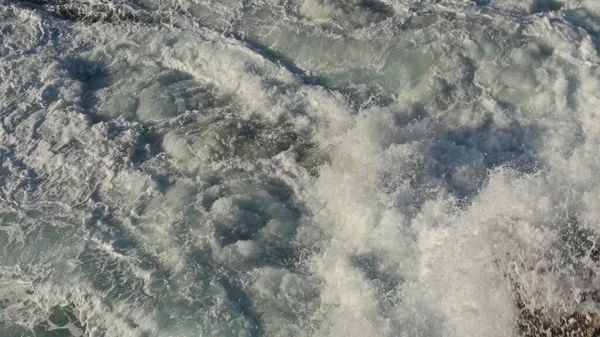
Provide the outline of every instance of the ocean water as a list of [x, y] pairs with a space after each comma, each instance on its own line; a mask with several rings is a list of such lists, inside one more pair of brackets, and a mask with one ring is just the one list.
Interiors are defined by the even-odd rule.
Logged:
[[577, 313], [597, 313], [600, 309], [600, 0], [0, 0], [0, 336], [72, 337], [263, 336], [420, 336], [425, 337], [522, 336], [523, 311], [543, 311], [550, 318]]

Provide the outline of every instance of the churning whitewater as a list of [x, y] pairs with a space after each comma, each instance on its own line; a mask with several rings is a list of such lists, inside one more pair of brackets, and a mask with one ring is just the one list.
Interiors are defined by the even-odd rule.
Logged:
[[317, 336], [345, 337], [596, 336], [600, 323], [600, 0], [0, 0], [0, 336], [72, 337]]

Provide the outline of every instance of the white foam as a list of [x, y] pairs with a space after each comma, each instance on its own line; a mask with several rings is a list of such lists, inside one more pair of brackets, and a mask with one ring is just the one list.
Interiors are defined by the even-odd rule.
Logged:
[[[368, 26], [373, 23], [384, 19], [390, 13], [386, 13], [384, 5], [375, 1], [370, 2], [359, 0], [305, 0], [300, 7], [300, 13], [308, 18], [317, 19], [324, 19], [328, 18], [335, 19], [344, 25], [350, 27], [363, 27]], [[367, 6], [368, 3], [372, 6]]]
[[517, 296], [531, 309], [543, 307], [558, 311], [597, 309], [597, 304], [574, 301], [596, 288], [598, 267], [588, 259], [573, 263], [572, 243], [564, 241], [566, 229], [596, 237], [600, 184], [597, 178], [599, 59], [593, 17], [600, 13], [594, 2], [529, 2], [491, 1], [488, 6], [472, 2], [452, 1], [415, 7], [416, 2], [314, 1], [299, 2], [145, 2], [145, 8], [130, 6], [137, 11], [160, 10], [176, 17], [176, 24], [127, 22], [90, 24], [56, 19], [45, 10], [10, 4], [0, 9], [4, 41], [0, 50], [1, 94], [0, 255], [0, 321], [32, 329], [45, 325], [47, 330], [62, 328], [47, 322], [54, 307], [70, 310], [79, 318], [67, 326], [71, 333], [92, 336], [446, 336], [513, 336], [518, 334]]

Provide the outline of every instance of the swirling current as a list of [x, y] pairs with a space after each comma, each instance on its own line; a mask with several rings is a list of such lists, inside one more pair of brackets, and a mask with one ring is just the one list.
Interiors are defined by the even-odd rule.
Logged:
[[359, 336], [454, 337], [481, 336], [600, 336], [600, 0], [0, 0], [0, 336], [29, 337]]

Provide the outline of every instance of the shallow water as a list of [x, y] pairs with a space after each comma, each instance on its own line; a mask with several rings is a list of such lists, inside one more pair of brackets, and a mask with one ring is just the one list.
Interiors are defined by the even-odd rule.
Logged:
[[600, 310], [599, 282], [600, 188], [598, 150], [600, 146], [600, 3], [594, 0], [547, 0], [429, 1], [407, 0], [65, 0], [0, 0], [0, 336], [333, 336], [519, 336], [520, 306], [559, 314]]

